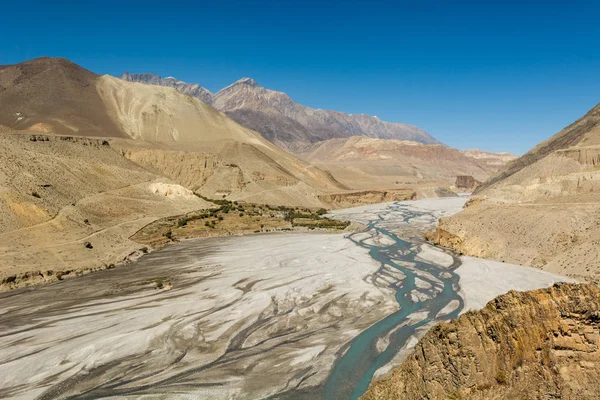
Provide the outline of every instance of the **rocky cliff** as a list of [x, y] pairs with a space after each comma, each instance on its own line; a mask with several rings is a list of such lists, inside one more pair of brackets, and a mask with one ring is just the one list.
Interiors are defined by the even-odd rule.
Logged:
[[420, 340], [411, 356], [390, 375], [372, 384], [362, 399], [487, 399], [597, 399], [600, 392], [600, 289], [590, 284], [561, 284], [549, 288], [527, 292], [510, 292], [493, 300], [483, 310], [467, 312], [457, 320], [436, 325]]
[[475, 188], [482, 182], [480, 182], [473, 178], [473, 176], [467, 175], [460, 175], [456, 177], [455, 187], [459, 189], [470, 190], [476, 189]]

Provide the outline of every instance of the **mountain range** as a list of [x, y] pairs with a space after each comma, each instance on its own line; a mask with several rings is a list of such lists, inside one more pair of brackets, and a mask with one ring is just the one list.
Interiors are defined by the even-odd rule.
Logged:
[[335, 138], [345, 138], [353, 136], [365, 136], [375, 138], [409, 140], [422, 143], [435, 144], [440, 143], [425, 131], [413, 125], [385, 122], [376, 117], [363, 114], [349, 114], [341, 112], [315, 109], [296, 103], [285, 93], [264, 88], [251, 78], [243, 78], [213, 94], [197, 84], [185, 83], [170, 77], [165, 79], [150, 73], [136, 74], [125, 73], [120, 77], [126, 81], [172, 87], [181, 92], [195, 97], [223, 112], [239, 123], [262, 134], [269, 141], [286, 150], [296, 152], [304, 150], [309, 144]]
[[[295, 103], [284, 93], [263, 88], [251, 79], [245, 78], [213, 94], [200, 86], [153, 75], [100, 76], [62, 58], [45, 57], [13, 65], [0, 66], [0, 287], [16, 287], [112, 267], [148, 252], [148, 247], [131, 239], [142, 230], [147, 231], [171, 218], [173, 226], [187, 225], [186, 214], [227, 204], [261, 210], [275, 218], [290, 206], [317, 209], [431, 196], [455, 196], [451, 189], [457, 174], [483, 181], [460, 213], [441, 219], [438, 227], [426, 237], [459, 253], [536, 267], [590, 282], [600, 283], [600, 105], [521, 157], [475, 150], [461, 151], [444, 145], [416, 126], [383, 122], [375, 117], [314, 109]], [[444, 398], [488, 398], [495, 396], [589, 398], [597, 393], [598, 335], [598, 289], [592, 286], [562, 285], [525, 295], [512, 292], [489, 303], [484, 311], [466, 313], [457, 321], [435, 327], [421, 341], [404, 366], [367, 392], [366, 398], [420, 398], [435, 393]], [[158, 234], [171, 241], [171, 230]], [[244, 216], [239, 208], [233, 208], [234, 215]]]
[[[171, 78], [155, 80], [149, 75], [144, 79], [161, 85], [132, 82], [107, 75], [100, 76], [65, 59], [43, 57], [18, 64], [0, 67], [0, 274], [0, 283], [11, 285], [38, 279], [46, 281], [58, 271], [79, 273], [104, 268], [127, 258], [144, 248], [130, 239], [138, 230], [159, 219], [211, 206], [200, 197], [278, 206], [337, 207], [420, 197], [456, 195], [450, 190], [457, 174], [474, 174], [481, 180], [491, 173], [474, 158], [439, 143], [418, 128], [403, 129], [404, 125], [383, 123], [376, 118], [315, 110], [295, 104], [284, 94], [263, 89], [250, 80], [240, 81], [214, 95], [195, 85], [188, 85]], [[286, 121], [304, 134], [287, 144], [305, 152], [292, 154], [281, 149], [258, 132], [230, 118], [240, 110], [267, 118], [267, 124], [287, 130], [279, 121]], [[369, 137], [364, 134], [387, 137], [407, 135], [411, 132], [417, 134], [409, 140]], [[91, 237], [94, 243], [92, 249], [85, 245]], [[201, 99], [210, 99], [212, 106]]]

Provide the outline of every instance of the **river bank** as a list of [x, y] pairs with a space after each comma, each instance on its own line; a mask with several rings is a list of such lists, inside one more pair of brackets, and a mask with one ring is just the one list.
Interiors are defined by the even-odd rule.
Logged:
[[16, 398], [62, 398], [72, 396], [138, 398], [142, 396], [201, 398], [350, 398], [359, 396], [371, 380], [398, 364], [432, 322], [453, 317], [494, 297], [497, 291], [547, 286], [561, 277], [515, 266], [504, 274], [501, 266], [478, 260], [479, 265], [422, 242], [423, 232], [431, 228], [439, 217], [459, 211], [465, 199], [434, 199], [369, 206], [333, 212], [332, 217], [367, 225], [366, 231], [342, 234], [300, 233], [293, 232], [188, 240], [154, 251], [128, 266], [34, 289], [20, 289], [0, 295], [0, 395]]

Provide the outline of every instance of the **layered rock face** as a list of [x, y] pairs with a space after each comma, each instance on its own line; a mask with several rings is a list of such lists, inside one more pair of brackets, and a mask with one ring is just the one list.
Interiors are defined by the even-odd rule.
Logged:
[[342, 208], [368, 204], [387, 202], [411, 200], [416, 199], [417, 195], [412, 189], [394, 189], [392, 190], [373, 190], [349, 192], [343, 193], [320, 195], [319, 199], [331, 206], [337, 208]]
[[369, 189], [394, 188], [400, 185], [411, 188], [420, 195], [435, 196], [430, 189], [435, 187], [446, 188], [445, 192], [449, 192], [450, 187], [454, 184], [457, 175], [469, 175], [481, 180], [489, 177], [489, 172], [480, 166], [478, 161], [458, 150], [439, 144], [426, 144], [403, 140], [370, 138], [363, 136], [355, 136], [350, 138], [332, 139], [314, 144], [298, 156], [330, 172], [337, 180], [356, 189]]
[[600, 290], [594, 285], [561, 283], [549, 288], [526, 292], [510, 292], [493, 300], [482, 310], [468, 312], [453, 322], [437, 324], [420, 340], [411, 356], [389, 376], [373, 383], [363, 398], [368, 400], [383, 399], [546, 399], [550, 398], [573, 399], [597, 399], [600, 392]]
[[487, 171], [492, 172], [496, 172], [501, 169], [509, 162], [516, 158], [513, 154], [506, 152], [491, 152], [485, 151], [478, 149], [470, 149], [462, 151], [463, 154], [476, 160], [479, 165]]

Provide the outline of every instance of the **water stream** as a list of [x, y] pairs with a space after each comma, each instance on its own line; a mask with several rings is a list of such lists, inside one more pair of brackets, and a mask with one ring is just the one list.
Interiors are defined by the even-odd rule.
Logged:
[[[434, 321], [449, 319], [457, 317], [465, 305], [460, 295], [459, 276], [453, 272], [460, 264], [458, 257], [452, 255], [454, 261], [451, 266], [445, 266], [420, 259], [418, 255], [422, 241], [418, 236], [405, 240], [388, 230], [386, 221], [381, 214], [369, 222], [367, 233], [355, 233], [348, 236], [356, 245], [369, 250], [370, 256], [381, 264], [378, 274], [385, 275], [390, 268], [401, 272], [405, 279], [389, 284], [396, 292], [395, 296], [400, 309], [364, 331], [355, 338], [335, 365], [323, 388], [322, 397], [326, 399], [357, 399], [365, 392], [376, 371], [390, 362], [405, 345], [418, 328]], [[410, 224], [411, 219], [422, 217], [422, 213], [409, 210], [406, 206], [395, 204], [385, 211], [403, 216], [393, 224], [399, 226]], [[388, 344], [382, 352], [377, 343], [386, 337]], [[418, 280], [426, 282], [427, 288], [417, 284]], [[440, 315], [442, 311], [452, 306], [451, 310]], [[410, 318], [417, 314], [422, 314], [421, 318]], [[420, 292], [419, 299], [415, 299], [415, 292]]]
[[[368, 229], [347, 235], [287, 233], [193, 240], [176, 244], [150, 254], [130, 265], [36, 288], [27, 288], [0, 294], [0, 397], [33, 398], [131, 398], [145, 396], [200, 398], [355, 399], [364, 393], [379, 368], [398, 363], [397, 354], [432, 322], [456, 317], [464, 307], [456, 269], [461, 263], [454, 255], [431, 248], [424, 254], [423, 231], [430, 228], [442, 214], [460, 209], [462, 200], [445, 199], [428, 209], [405, 203], [338, 211], [336, 218], [362, 222]], [[157, 289], [155, 281], [171, 281], [172, 289]]]

